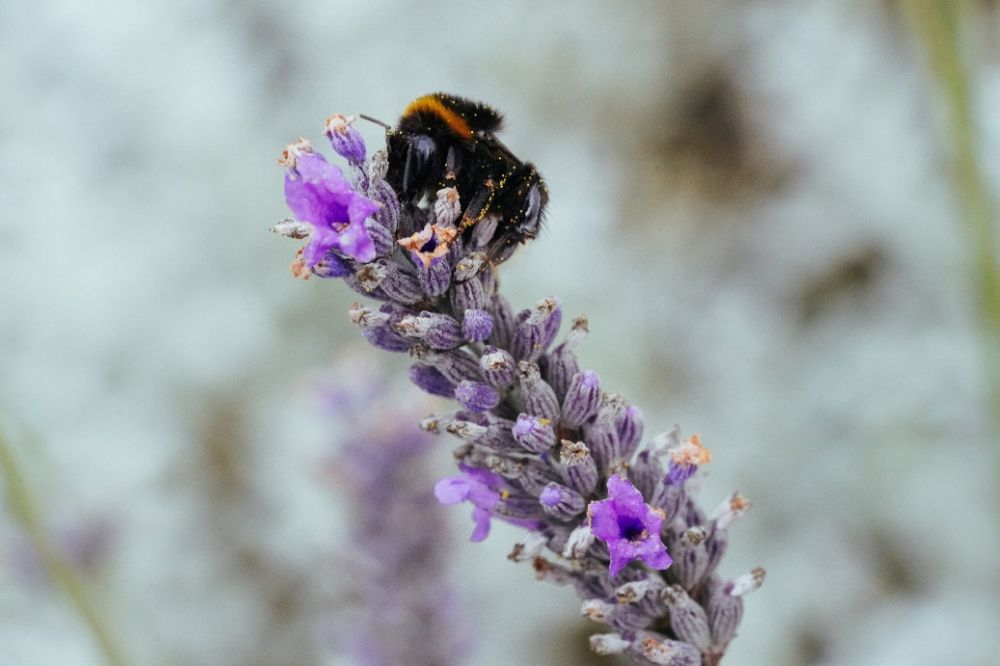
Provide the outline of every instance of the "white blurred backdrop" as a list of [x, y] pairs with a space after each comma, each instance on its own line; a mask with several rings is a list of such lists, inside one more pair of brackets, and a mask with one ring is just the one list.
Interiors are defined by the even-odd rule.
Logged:
[[[735, 575], [760, 564], [769, 571], [765, 587], [748, 599], [745, 621], [727, 664], [994, 664], [1000, 651], [1000, 582], [996, 436], [991, 433], [963, 223], [950, 183], [946, 127], [920, 45], [897, 3], [439, 2], [61, 2], [0, 5], [0, 418], [53, 535], [100, 523], [96, 561], [80, 571], [130, 664], [349, 664], [329, 635], [346, 524], [351, 520], [315, 470], [342, 435], [310, 399], [310, 384], [347, 353], [404, 377], [405, 359], [361, 351], [346, 312], [354, 293], [330, 280], [295, 281], [288, 270], [296, 245], [266, 232], [285, 212], [277, 154], [300, 133], [322, 146], [322, 118], [335, 111], [393, 120], [412, 97], [438, 89], [488, 101], [507, 114], [506, 144], [539, 167], [551, 187], [549, 223], [541, 237], [502, 268], [502, 285], [516, 308], [556, 295], [569, 316], [587, 313], [592, 327], [581, 361], [645, 411], [650, 435], [678, 423], [715, 452], [702, 500], [710, 506], [738, 487], [755, 505], [735, 531], [722, 572]], [[470, 544], [468, 510], [451, 506], [453, 577], [473, 622], [471, 664], [596, 664], [573, 591], [535, 582], [530, 568], [505, 559], [518, 531], [498, 524], [486, 543]], [[30, 568], [30, 551], [14, 518], [0, 513], [0, 664], [76, 666], [102, 663], [91, 637], [61, 596]], [[980, 3], [967, 42], [985, 170], [1000, 184], [1000, 62], [993, 5]], [[451, 443], [442, 439], [431, 463], [439, 476], [449, 473]], [[403, 386], [397, 394], [419, 404], [417, 388]], [[374, 145], [380, 129], [359, 125]]]

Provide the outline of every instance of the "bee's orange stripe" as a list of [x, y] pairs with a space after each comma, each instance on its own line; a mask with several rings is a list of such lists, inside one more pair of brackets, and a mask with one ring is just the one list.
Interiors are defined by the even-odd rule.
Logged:
[[439, 117], [458, 135], [463, 138], [472, 138], [473, 133], [467, 122], [433, 95], [426, 95], [411, 102], [402, 113], [404, 117], [419, 113], [430, 113]]

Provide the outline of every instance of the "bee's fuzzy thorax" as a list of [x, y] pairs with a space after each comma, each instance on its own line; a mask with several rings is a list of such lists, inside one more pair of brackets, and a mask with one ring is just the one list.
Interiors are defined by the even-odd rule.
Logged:
[[450, 133], [461, 139], [472, 139], [476, 132], [498, 132], [502, 126], [502, 116], [493, 108], [485, 104], [457, 96], [441, 93], [432, 93], [416, 98], [403, 111], [399, 123], [401, 129], [412, 131], [442, 131]]

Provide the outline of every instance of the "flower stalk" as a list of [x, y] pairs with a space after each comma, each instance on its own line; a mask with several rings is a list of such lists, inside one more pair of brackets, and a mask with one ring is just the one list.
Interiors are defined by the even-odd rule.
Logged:
[[952, 154], [954, 186], [963, 217], [971, 261], [976, 304], [983, 343], [983, 352], [987, 376], [990, 413], [995, 426], [1000, 426], [1000, 260], [998, 256], [996, 224], [997, 214], [995, 201], [985, 178], [977, 148], [980, 142], [973, 112], [973, 99], [968, 68], [964, 60], [961, 28], [963, 3], [950, 0], [910, 0], [907, 4], [908, 12], [914, 31], [927, 52], [928, 61], [940, 89], [941, 98], [946, 108]]
[[16, 456], [1, 432], [0, 434], [0, 473], [4, 481], [10, 511], [27, 535], [50, 579], [58, 586], [91, 634], [106, 663], [110, 666], [122, 666], [126, 663], [103, 618], [96, 608], [83, 584], [48, 536], [26, 480], [17, 463]]

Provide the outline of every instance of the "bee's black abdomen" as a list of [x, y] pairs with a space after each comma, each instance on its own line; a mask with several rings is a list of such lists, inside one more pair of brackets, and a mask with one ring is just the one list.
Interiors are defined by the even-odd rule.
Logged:
[[521, 241], [536, 237], [541, 225], [543, 212], [548, 200], [547, 188], [536, 168], [530, 163], [523, 163], [508, 177], [498, 203], [498, 207], [505, 212], [505, 227], [522, 236]]

